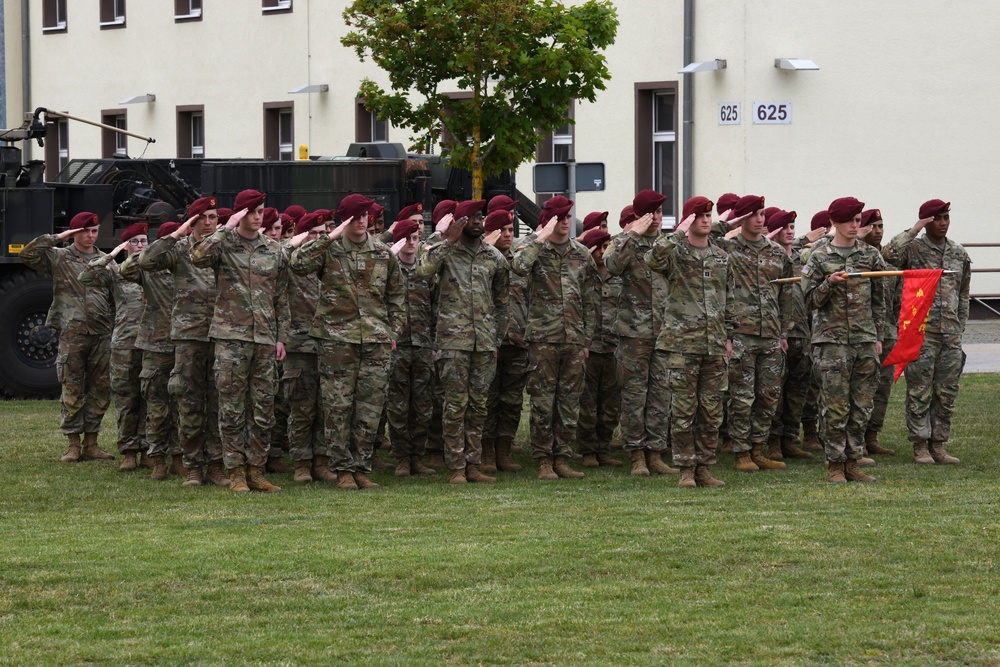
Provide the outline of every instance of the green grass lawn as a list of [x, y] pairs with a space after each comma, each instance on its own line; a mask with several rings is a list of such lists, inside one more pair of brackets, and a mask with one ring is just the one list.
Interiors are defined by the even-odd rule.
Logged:
[[[961, 466], [914, 466], [904, 441], [902, 381], [894, 393], [883, 441], [902, 455], [878, 461], [878, 484], [827, 485], [821, 462], [792, 462], [787, 470], [749, 475], [732, 471], [732, 455], [724, 456], [714, 472], [729, 484], [724, 490], [678, 490], [676, 477], [631, 479], [624, 470], [588, 472], [586, 479], [538, 483], [533, 470], [503, 475], [497, 485], [450, 487], [444, 472], [429, 480], [375, 475], [383, 487], [375, 492], [343, 492], [326, 485], [293, 486], [289, 475], [270, 475], [286, 493], [236, 496], [217, 488], [182, 489], [179, 478], [156, 484], [144, 472], [119, 474], [116, 462], [57, 463], [65, 445], [57, 430], [57, 402], [0, 402], [0, 664], [572, 664], [999, 664], [1000, 616], [998, 448], [1000, 375], [964, 378], [950, 451], [962, 459]], [[114, 422], [109, 414], [101, 443], [109, 449]]]

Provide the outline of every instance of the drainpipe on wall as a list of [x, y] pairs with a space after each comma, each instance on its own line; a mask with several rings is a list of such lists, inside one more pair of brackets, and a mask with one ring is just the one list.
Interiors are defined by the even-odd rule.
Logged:
[[[693, 138], [692, 100], [693, 96], [693, 73], [684, 73], [682, 81], [682, 132], [681, 136], [682, 160], [682, 172], [681, 179], [682, 189], [681, 204], [691, 197], [692, 188]], [[683, 64], [691, 63], [694, 59], [694, 0], [684, 0], [684, 10]]]
[[[32, 112], [30, 101], [30, 36], [29, 13], [30, 0], [21, 0], [21, 45], [22, 107], [24, 114]], [[25, 141], [23, 147], [23, 160], [25, 164], [32, 159], [32, 141]]]

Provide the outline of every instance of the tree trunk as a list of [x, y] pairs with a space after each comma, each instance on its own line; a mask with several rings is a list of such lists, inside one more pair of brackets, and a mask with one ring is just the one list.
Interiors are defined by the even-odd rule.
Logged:
[[478, 125], [474, 128], [473, 135], [473, 144], [470, 165], [472, 188], [472, 201], [481, 199], [483, 194], [483, 162], [480, 156], [480, 143], [481, 137], [480, 128]]

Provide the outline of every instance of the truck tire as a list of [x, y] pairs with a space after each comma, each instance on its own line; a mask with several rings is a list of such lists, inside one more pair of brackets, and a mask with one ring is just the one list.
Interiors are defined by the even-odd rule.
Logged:
[[52, 298], [52, 282], [48, 276], [26, 268], [0, 276], [0, 396], [19, 399], [57, 398], [61, 392], [55, 367], [58, 346], [58, 333], [44, 324]]

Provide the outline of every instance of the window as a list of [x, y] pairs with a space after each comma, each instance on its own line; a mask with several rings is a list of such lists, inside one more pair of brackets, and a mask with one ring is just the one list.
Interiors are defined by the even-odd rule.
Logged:
[[360, 143], [373, 142], [388, 142], [388, 120], [378, 120], [376, 114], [366, 109], [363, 100], [356, 100], [356, 141]]
[[668, 197], [663, 205], [664, 223], [668, 228], [676, 224], [677, 161], [676, 144], [676, 83], [672, 82], [636, 83], [635, 187], [636, 191], [651, 188]]
[[279, 102], [277, 103], [264, 103], [264, 158], [270, 160], [290, 161], [295, 159], [294, 142], [294, 125], [293, 102]]
[[[566, 123], [557, 128], [550, 134], [546, 136], [538, 146], [536, 162], [543, 163], [556, 162], [563, 163], [575, 158], [574, 130], [576, 126], [570, 122], [575, 116], [575, 104], [571, 102], [565, 113]], [[536, 193], [536, 203], [541, 205], [554, 195], [564, 193]]]
[[100, 25], [101, 29], [109, 29], [125, 27], [125, 0], [100, 0]]
[[292, 11], [292, 0], [262, 0], [262, 11], [265, 14], [280, 13], [287, 13]]
[[43, 26], [43, 32], [65, 32], [67, 29], [67, 0], [43, 0], [42, 12]]
[[[127, 136], [107, 129], [102, 129], [102, 157], [106, 158], [120, 156], [127, 156]], [[120, 110], [106, 110], [102, 111], [102, 124], [109, 125], [127, 131], [127, 121], [126, 110], [122, 109]]]
[[46, 180], [53, 180], [58, 173], [69, 163], [69, 156], [68, 120], [63, 118], [55, 118], [50, 122], [45, 142]]
[[205, 156], [204, 129], [204, 105], [198, 105], [177, 106], [177, 158], [196, 158]]
[[175, 22], [197, 21], [202, 19], [202, 0], [175, 0]]

